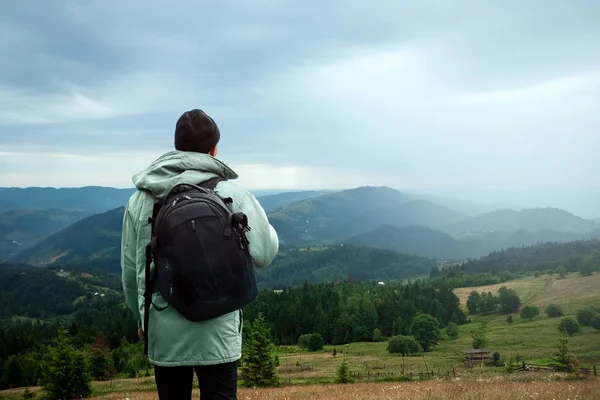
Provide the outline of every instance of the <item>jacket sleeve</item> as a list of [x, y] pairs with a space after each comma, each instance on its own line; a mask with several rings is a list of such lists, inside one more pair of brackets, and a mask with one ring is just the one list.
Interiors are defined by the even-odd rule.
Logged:
[[133, 313], [134, 316], [138, 322], [138, 326], [141, 326], [141, 318], [139, 312], [138, 296], [137, 273], [137, 237], [135, 225], [127, 206], [124, 213], [123, 220], [121, 244], [121, 258], [122, 280], [123, 289], [126, 303]]
[[231, 197], [233, 200], [233, 212], [243, 212], [247, 216], [249, 225], [251, 229], [247, 234], [249, 242], [249, 251], [256, 267], [261, 268], [268, 266], [278, 253], [279, 245], [279, 240], [276, 232], [269, 222], [266, 213], [258, 201], [252, 193], [238, 186], [231, 182], [220, 182], [217, 188], [217, 192], [224, 197]]

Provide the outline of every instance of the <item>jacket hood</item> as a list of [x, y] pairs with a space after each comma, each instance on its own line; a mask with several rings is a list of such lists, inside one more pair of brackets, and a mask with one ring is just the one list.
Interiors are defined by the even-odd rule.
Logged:
[[237, 179], [238, 175], [228, 166], [223, 162], [216, 158], [210, 155], [201, 153], [179, 151], [175, 150], [167, 153], [163, 155], [150, 164], [145, 170], [134, 175], [132, 179], [133, 183], [138, 190], [143, 189], [151, 191], [155, 197], [163, 197], [174, 186], [182, 183], [197, 184], [218, 176], [222, 177], [229, 180]]

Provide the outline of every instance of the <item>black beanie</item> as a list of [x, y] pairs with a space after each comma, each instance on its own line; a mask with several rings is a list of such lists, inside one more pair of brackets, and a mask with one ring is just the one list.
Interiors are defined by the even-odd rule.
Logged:
[[220, 139], [220, 132], [214, 120], [204, 112], [198, 109], [194, 109], [189, 111], [184, 112], [178, 120], [176, 124], [175, 133], [175, 149], [182, 151], [207, 153], [213, 149], [218, 143]]

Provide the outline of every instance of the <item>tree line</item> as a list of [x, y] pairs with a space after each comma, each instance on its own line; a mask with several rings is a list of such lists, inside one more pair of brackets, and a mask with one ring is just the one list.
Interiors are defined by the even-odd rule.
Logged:
[[409, 334], [413, 321], [419, 314], [427, 314], [437, 321], [440, 327], [444, 327], [450, 322], [461, 324], [467, 323], [467, 317], [461, 309], [459, 299], [449, 287], [437, 288], [428, 283], [417, 281], [407, 283], [389, 282], [384, 285], [366, 282], [349, 282], [310, 284], [306, 283], [299, 288], [289, 288], [279, 291], [262, 291], [254, 302], [244, 308], [244, 315], [249, 320], [253, 320], [261, 312], [271, 331], [275, 344], [292, 345], [297, 343], [301, 335], [319, 333], [325, 343], [335, 345], [361, 341], [372, 341], [376, 332], [386, 337], [391, 336]]
[[543, 272], [565, 270], [569, 272], [580, 272], [584, 275], [600, 271], [600, 239], [592, 239], [562, 243], [558, 242], [543, 243], [531, 246], [514, 247], [493, 252], [486, 256], [479, 259], [469, 260], [446, 270], [446, 275], [452, 272], [468, 274], [477, 273], [488, 273], [492, 272], [499, 274], [503, 271], [512, 273], [522, 271], [536, 271]]

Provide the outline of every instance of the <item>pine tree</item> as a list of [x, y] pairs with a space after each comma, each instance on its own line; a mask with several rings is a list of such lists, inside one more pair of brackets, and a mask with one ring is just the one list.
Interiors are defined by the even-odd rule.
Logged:
[[553, 355], [556, 356], [552, 358], [555, 363], [554, 368], [559, 371], [568, 372], [576, 372], [579, 368], [579, 362], [577, 358], [571, 351], [569, 345], [569, 340], [567, 334], [560, 335], [559, 342], [558, 351]]
[[340, 365], [338, 367], [336, 372], [335, 383], [341, 384], [352, 383], [354, 380], [351, 375], [350, 371], [349, 366], [345, 359], [344, 359]]
[[60, 398], [58, 399], [88, 397], [91, 393], [91, 376], [88, 355], [85, 351], [79, 350], [74, 347], [68, 334], [68, 331], [61, 329], [53, 344], [49, 349], [47, 356], [43, 363], [42, 370], [42, 390], [47, 394], [49, 398]]
[[269, 336], [270, 331], [265, 322], [263, 314], [259, 313], [252, 324], [252, 329], [249, 333], [243, 351], [243, 365], [241, 369], [241, 376], [244, 386], [249, 387], [264, 387], [277, 386], [279, 383], [279, 378], [276, 369], [275, 361], [272, 355], [272, 343]]

